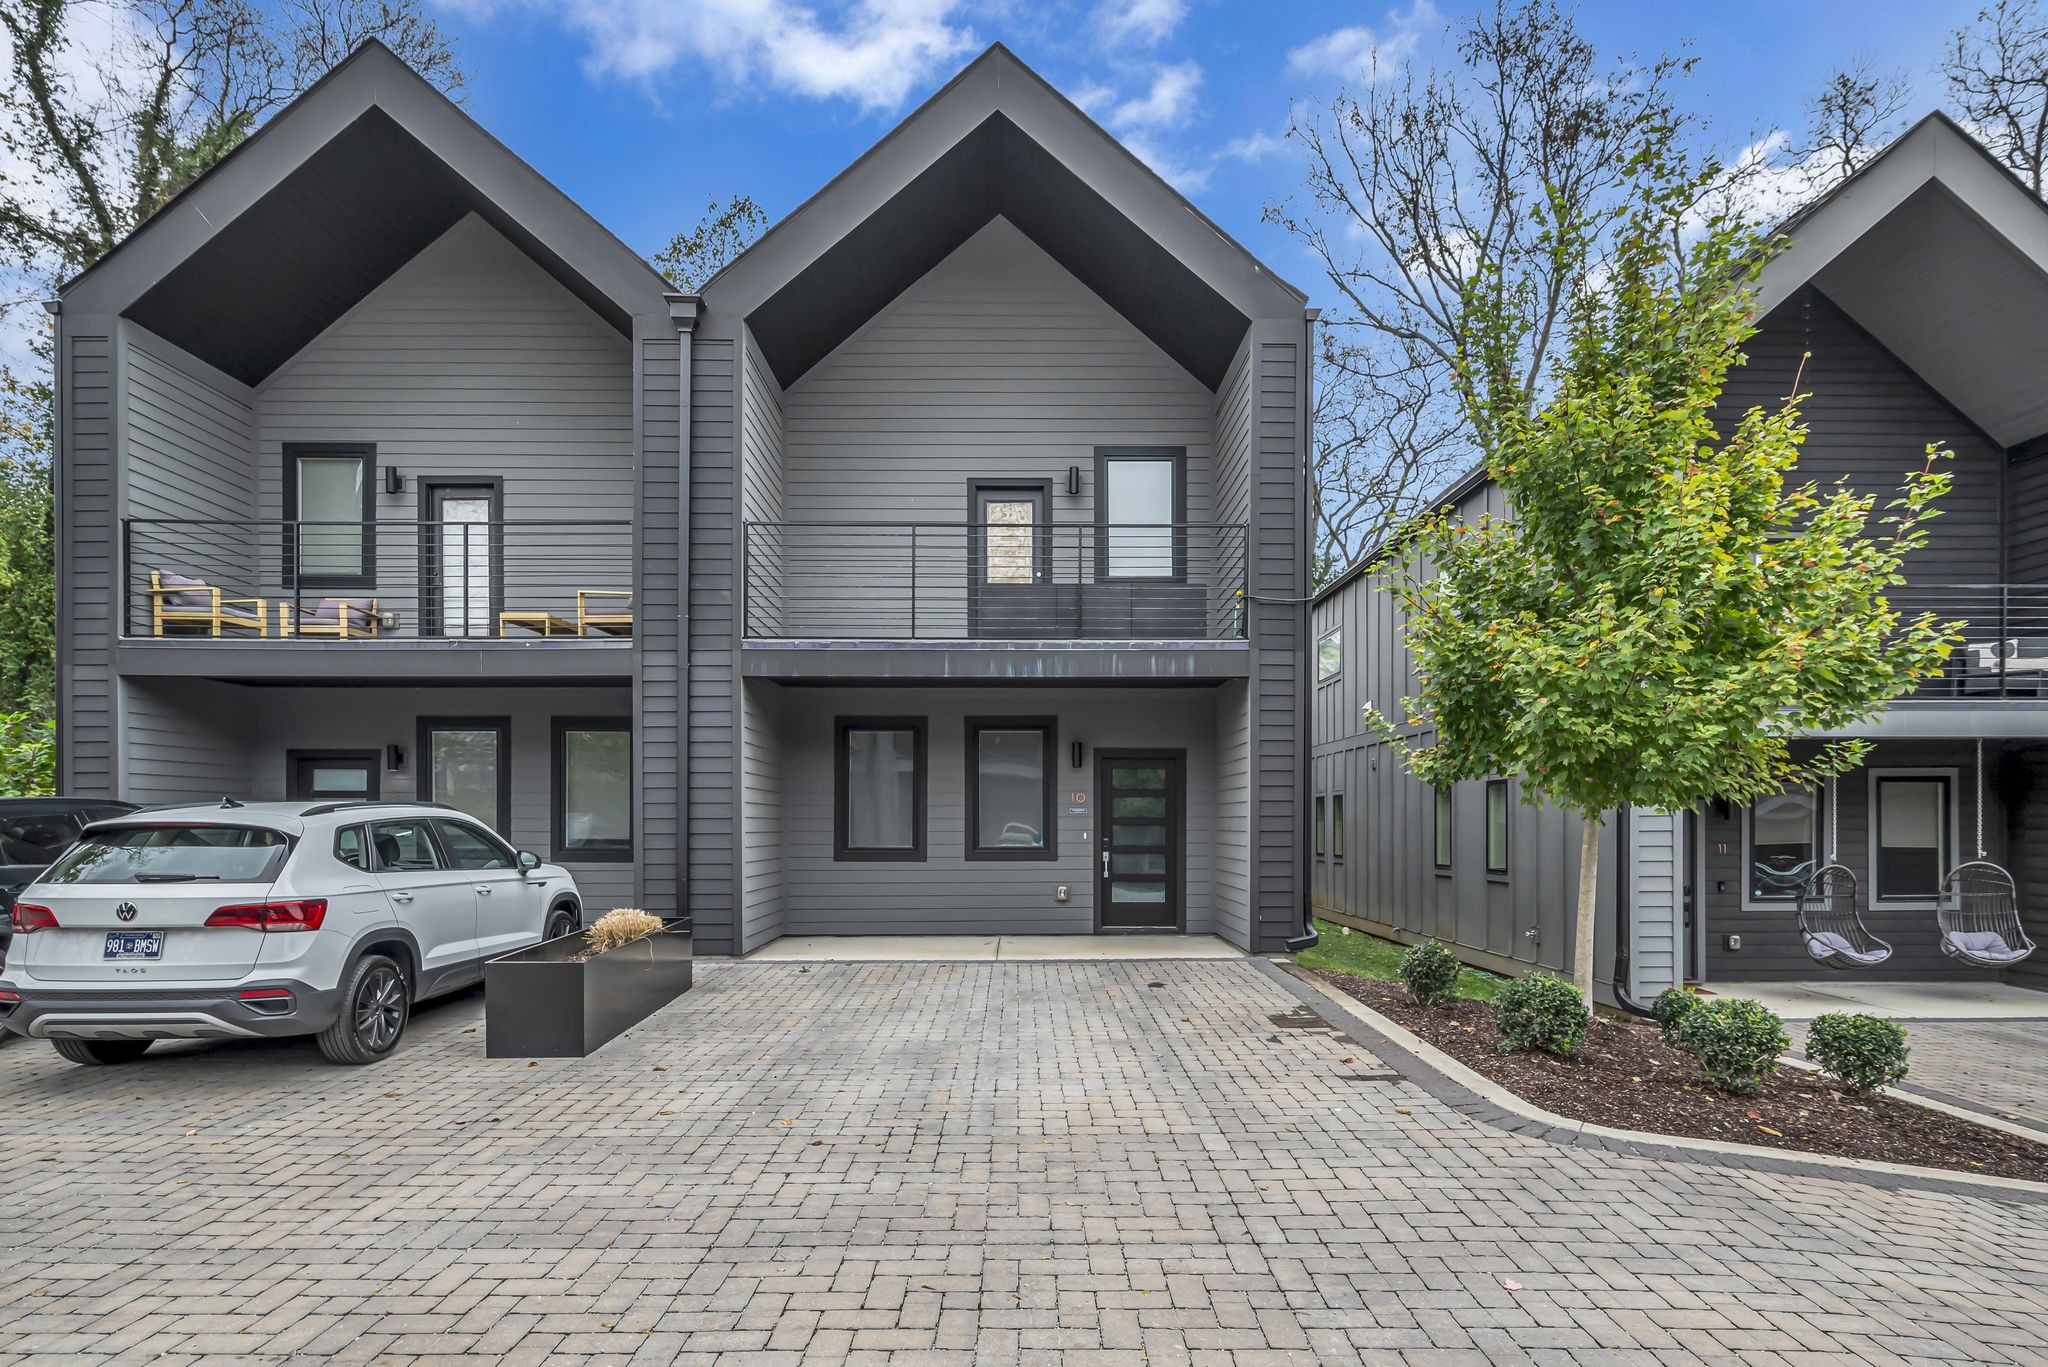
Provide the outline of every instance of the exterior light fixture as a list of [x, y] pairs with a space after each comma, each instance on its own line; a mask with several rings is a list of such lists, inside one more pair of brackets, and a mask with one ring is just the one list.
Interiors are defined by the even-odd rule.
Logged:
[[1071, 496], [1079, 496], [1082, 491], [1082, 474], [1081, 469], [1077, 464], [1069, 467], [1066, 483], [1066, 493]]

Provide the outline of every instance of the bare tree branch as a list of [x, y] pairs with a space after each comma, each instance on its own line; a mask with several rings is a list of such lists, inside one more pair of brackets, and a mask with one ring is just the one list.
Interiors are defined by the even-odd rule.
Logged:
[[1997, 0], [1996, 4], [1980, 10], [1972, 23], [1956, 32], [1939, 68], [1959, 115], [1995, 154], [2039, 195], [2048, 171], [2048, 23], [2043, 20], [2039, 0]]

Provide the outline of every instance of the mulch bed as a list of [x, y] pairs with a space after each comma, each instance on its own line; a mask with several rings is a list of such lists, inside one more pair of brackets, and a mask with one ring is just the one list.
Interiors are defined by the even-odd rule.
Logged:
[[1417, 1007], [1400, 984], [1319, 970], [1319, 977], [1533, 1104], [1563, 1116], [1616, 1128], [1762, 1146], [1784, 1150], [2048, 1182], [2048, 1147], [1909, 1103], [1883, 1097], [1846, 1099], [1819, 1076], [1783, 1066], [1754, 1097], [1732, 1096], [1710, 1087], [1689, 1057], [1664, 1044], [1654, 1025], [1598, 1018], [1575, 1056], [1563, 1060], [1542, 1054], [1501, 1052], [1495, 1045], [1493, 1004], [1466, 1000], [1442, 1011]]

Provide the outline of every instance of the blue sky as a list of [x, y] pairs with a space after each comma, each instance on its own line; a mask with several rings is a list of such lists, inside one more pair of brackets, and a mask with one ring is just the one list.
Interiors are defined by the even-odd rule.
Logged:
[[[707, 200], [747, 192], [778, 218], [852, 160], [988, 42], [1000, 39], [1176, 181], [1213, 218], [1313, 296], [1323, 293], [1307, 255], [1259, 220], [1263, 204], [1294, 192], [1300, 169], [1281, 140], [1291, 103], [1328, 96], [1376, 48], [1382, 60], [1428, 61], [1444, 27], [1472, 6], [1453, 0], [1387, 5], [1262, 0], [1064, 0], [1050, 4], [897, 0], [801, 5], [782, 0], [436, 0], [436, 14], [460, 44], [470, 112], [637, 249], [648, 254], [700, 215]], [[1916, 81], [1915, 116], [1940, 101], [1933, 67], [1949, 33], [1975, 13], [1976, 0], [1725, 0], [1712, 6], [1590, 0], [1578, 8], [1582, 28], [1608, 53], [1647, 55], [1687, 45], [1699, 62], [1688, 97], [1730, 150], [1801, 120], [1803, 102], [1832, 66], [1859, 56]]]

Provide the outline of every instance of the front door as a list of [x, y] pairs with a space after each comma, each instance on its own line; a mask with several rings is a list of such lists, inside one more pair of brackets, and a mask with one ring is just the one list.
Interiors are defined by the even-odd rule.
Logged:
[[295, 801], [373, 801], [379, 798], [381, 755], [375, 751], [295, 751], [288, 752], [288, 799]]
[[424, 488], [425, 533], [421, 550], [426, 591], [422, 605], [423, 634], [456, 637], [486, 637], [494, 634], [500, 576], [497, 562], [501, 539], [497, 510], [498, 492], [495, 486], [433, 483]]
[[1185, 820], [1184, 761], [1179, 753], [1097, 752], [1096, 786], [1102, 839], [1097, 857], [1097, 928], [1103, 932], [1184, 930], [1183, 864]]
[[974, 637], [1019, 639], [1060, 635], [1052, 610], [1054, 600], [1049, 584], [1051, 551], [1048, 526], [1048, 492], [1044, 485], [976, 485], [972, 491], [970, 539], [969, 634]]

